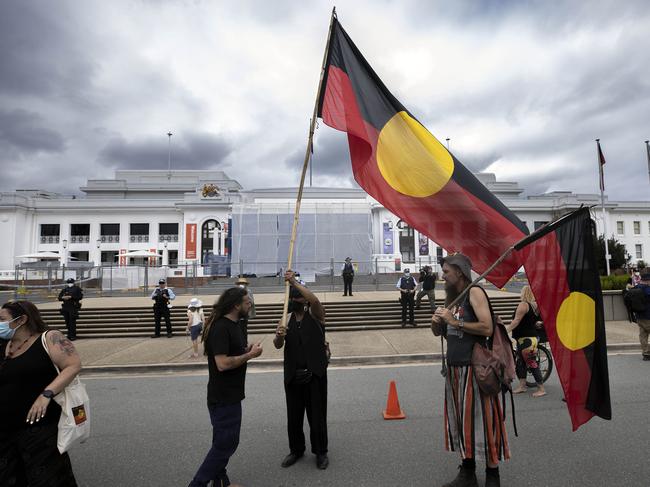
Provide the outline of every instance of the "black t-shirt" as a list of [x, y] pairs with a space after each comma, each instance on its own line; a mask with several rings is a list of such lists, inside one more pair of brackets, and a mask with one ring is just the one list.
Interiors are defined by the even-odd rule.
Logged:
[[222, 372], [218, 370], [215, 359], [216, 355], [238, 356], [245, 353], [246, 341], [240, 323], [232, 321], [226, 317], [222, 317], [212, 324], [205, 346], [208, 358], [209, 373], [208, 392], [207, 398], [209, 405], [220, 405], [236, 403], [244, 399], [245, 395], [245, 378], [247, 363], [240, 367]]
[[435, 276], [431, 274], [426, 274], [428, 275], [424, 276], [421, 282], [423, 282], [423, 286], [422, 289], [426, 291], [434, 289], [435, 285]]

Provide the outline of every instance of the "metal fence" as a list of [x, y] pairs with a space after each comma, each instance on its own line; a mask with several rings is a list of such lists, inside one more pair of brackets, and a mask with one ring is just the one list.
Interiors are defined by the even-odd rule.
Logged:
[[[236, 262], [218, 262], [202, 265], [195, 263], [187, 263], [167, 266], [139, 265], [120, 266], [112, 265], [95, 266], [90, 263], [78, 262], [68, 266], [59, 266], [57, 262], [31, 264], [27, 266], [16, 266], [12, 276], [6, 270], [0, 277], [0, 290], [8, 297], [37, 300], [55, 299], [68, 278], [74, 278], [84, 291], [86, 296], [147, 295], [156, 287], [160, 279], [165, 279], [168, 285], [178, 294], [210, 293], [232, 286], [236, 277], [245, 276], [254, 288], [264, 292], [279, 291], [284, 285], [283, 277], [287, 262], [261, 262], [263, 268], [276, 270], [262, 275], [246, 272], [250, 267], [244, 260]], [[352, 261], [355, 269], [354, 286], [360, 290], [385, 290], [394, 288], [399, 274], [408, 266], [415, 275], [424, 265], [430, 265], [436, 273], [440, 268], [431, 257], [421, 257], [416, 263], [396, 265], [394, 260], [377, 258], [363, 261]], [[341, 275], [344, 262], [331, 259], [325, 262], [295, 262], [292, 267], [311, 288], [321, 291], [333, 291], [344, 286]]]

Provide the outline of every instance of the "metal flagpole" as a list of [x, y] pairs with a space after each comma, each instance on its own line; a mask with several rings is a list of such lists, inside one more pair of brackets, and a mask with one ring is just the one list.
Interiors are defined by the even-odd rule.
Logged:
[[650, 140], [645, 140], [647, 155], [648, 167], [648, 171], [649, 177], [650, 179]]
[[[328, 55], [329, 45], [333, 25], [333, 21], [336, 17], [335, 6], [332, 11], [330, 23], [322, 65], [313, 113], [310, 123], [309, 135], [302, 170], [299, 188], [297, 197], [291, 236], [289, 247], [287, 269], [291, 269], [292, 265], [293, 255], [300, 209], [303, 192], [307, 169], [310, 158], [316, 121], [318, 114], [319, 95], [320, 95]], [[285, 281], [285, 292], [282, 317], [281, 326], [286, 327], [287, 323], [287, 315], [290, 287], [288, 281]]]
[[599, 140], [601, 139], [595, 139], [597, 143], [598, 161], [600, 184], [601, 208], [602, 208], [603, 222], [604, 237], [605, 249], [606, 275], [610, 274], [610, 256], [608, 248], [607, 223], [605, 210], [604, 199], [604, 168], [603, 170], [604, 158], [600, 145]]
[[169, 181], [171, 178], [171, 136], [174, 135], [170, 132], [167, 133], [168, 137], [168, 174], [167, 176]]

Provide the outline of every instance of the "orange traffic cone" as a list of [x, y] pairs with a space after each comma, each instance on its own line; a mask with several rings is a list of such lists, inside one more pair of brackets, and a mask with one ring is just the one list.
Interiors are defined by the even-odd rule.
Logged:
[[401, 410], [397, 394], [396, 385], [395, 381], [393, 379], [389, 384], [389, 390], [387, 403], [386, 408], [383, 412], [383, 416], [385, 420], [404, 419], [406, 414]]

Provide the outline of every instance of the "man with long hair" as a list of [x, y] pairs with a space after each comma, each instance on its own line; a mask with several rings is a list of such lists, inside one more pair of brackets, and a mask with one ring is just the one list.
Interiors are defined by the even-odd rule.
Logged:
[[432, 329], [435, 336], [444, 335], [448, 345], [444, 416], [445, 420], [445, 446], [448, 451], [460, 451], [462, 462], [458, 476], [443, 487], [478, 487], [475, 458], [482, 456], [486, 462], [486, 487], [500, 486], [498, 462], [503, 459], [508, 459], [510, 455], [503, 413], [497, 395], [491, 396], [483, 393], [473, 375], [472, 350], [476, 343], [484, 345], [487, 337], [492, 336], [493, 324], [490, 306], [487, 295], [480, 286], [473, 286], [453, 309], [446, 308], [471, 284], [471, 262], [465, 255], [457, 253], [446, 257], [442, 262], [442, 271], [446, 294], [445, 307], [438, 307], [432, 319]]
[[261, 343], [246, 345], [242, 329], [239, 324], [240, 319], [247, 316], [251, 306], [249, 297], [245, 288], [235, 287], [226, 290], [215, 303], [203, 331], [204, 354], [208, 357], [209, 377], [207, 399], [213, 433], [212, 447], [188, 487], [207, 487], [210, 481], [214, 486], [223, 487], [231, 485], [226, 470], [229, 459], [237, 449], [241, 427], [242, 412], [241, 403], [245, 396], [245, 376], [248, 361], [261, 355], [262, 351]]
[[284, 378], [287, 412], [289, 444], [290, 452], [284, 459], [281, 466], [285, 468], [291, 466], [302, 457], [306, 448], [303, 426], [305, 411], [310, 428], [310, 440], [312, 453], [316, 454], [316, 464], [319, 469], [325, 469], [329, 466], [327, 426], [327, 346], [325, 340], [325, 310], [319, 300], [306, 286], [296, 279], [295, 273], [289, 270], [285, 273], [285, 280], [289, 281], [291, 288], [289, 307], [290, 316], [287, 328], [281, 322], [276, 331], [273, 344], [278, 350], [284, 346]]

